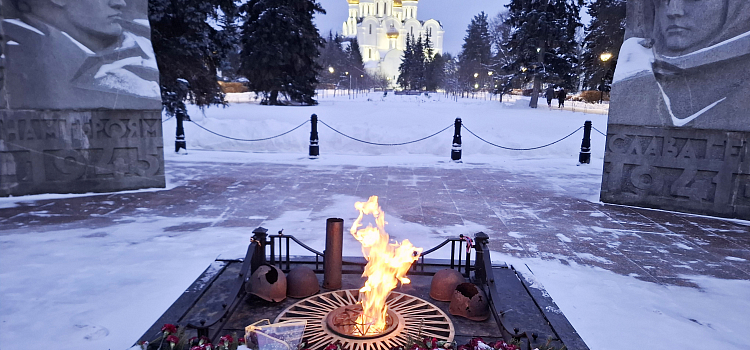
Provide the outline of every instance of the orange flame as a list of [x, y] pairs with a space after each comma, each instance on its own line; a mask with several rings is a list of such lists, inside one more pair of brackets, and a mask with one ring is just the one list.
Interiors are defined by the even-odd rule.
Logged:
[[[399, 281], [403, 284], [411, 283], [406, 274], [412, 263], [418, 259], [423, 249], [414, 247], [407, 238], [399, 245], [397, 241], [390, 243], [389, 235], [385, 231], [385, 215], [378, 204], [378, 196], [371, 196], [367, 202], [356, 202], [355, 207], [361, 212], [349, 231], [362, 245], [362, 251], [368, 262], [362, 277], [369, 277], [363, 288], [360, 289], [360, 303], [363, 308], [363, 313], [359, 316], [357, 323], [370, 325], [366, 335], [373, 335], [381, 333], [386, 326], [387, 307], [385, 301], [391, 290], [395, 288]], [[377, 227], [369, 225], [361, 230], [363, 215], [374, 215]]]

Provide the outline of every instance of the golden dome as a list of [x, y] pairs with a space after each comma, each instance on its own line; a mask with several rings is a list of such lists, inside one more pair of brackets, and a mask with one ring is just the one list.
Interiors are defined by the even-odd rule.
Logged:
[[394, 26], [390, 26], [390, 27], [386, 34], [388, 38], [394, 39], [399, 37], [399, 32]]
[[348, 0], [346, 1], [350, 4], [359, 4], [359, 0]]
[[393, 2], [393, 6], [396, 7], [402, 7], [402, 0], [394, 0]]

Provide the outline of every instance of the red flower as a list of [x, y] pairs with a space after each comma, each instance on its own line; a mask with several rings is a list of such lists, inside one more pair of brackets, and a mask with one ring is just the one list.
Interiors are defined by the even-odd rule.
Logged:
[[331, 344], [329, 345], [324, 349], [327, 350], [335, 350], [337, 349], [337, 345], [335, 344]]
[[483, 339], [480, 337], [476, 337], [471, 339], [470, 344], [471, 348], [477, 348], [479, 342], [483, 342]]
[[515, 345], [508, 344], [508, 346], [507, 344], [505, 350], [519, 350], [519, 348]]
[[173, 334], [177, 332], [177, 328], [175, 325], [171, 324], [166, 324], [162, 327], [161, 331], [167, 334]]
[[422, 341], [427, 349], [433, 349], [437, 347], [437, 339], [435, 338], [428, 337], [424, 337]]
[[500, 350], [506, 350], [506, 348], [507, 344], [503, 341], [502, 340], [494, 342], [490, 344], [489, 344], [493, 349]]
[[175, 344], [179, 342], [179, 338], [177, 336], [173, 335], [169, 335], [166, 339], [167, 342], [173, 343]]
[[240, 345], [245, 344], [245, 339], [244, 337], [240, 337], [239, 339], [238, 337], [238, 342]]
[[220, 340], [219, 345], [229, 345], [233, 342], [233, 338], [231, 335], [227, 334], [227, 335], [221, 337]]
[[210, 343], [210, 339], [209, 338], [205, 336], [201, 336], [199, 340], [199, 345], [202, 345], [203, 347], [203, 344]]
[[202, 350], [209, 350], [213, 349], [213, 345], [210, 343], [206, 343], [201, 346]]

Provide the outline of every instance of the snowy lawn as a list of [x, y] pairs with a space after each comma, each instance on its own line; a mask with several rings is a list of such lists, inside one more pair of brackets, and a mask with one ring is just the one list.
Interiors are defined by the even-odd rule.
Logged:
[[[148, 215], [149, 207], [143, 207], [144, 216], [119, 218], [105, 229], [94, 227], [73, 230], [51, 226], [31, 229], [0, 224], [0, 349], [21, 349], [39, 345], [59, 349], [127, 349], [217, 256], [232, 258], [243, 256], [248, 241], [247, 228], [213, 227], [211, 219], [198, 232], [169, 232], [165, 229], [195, 218], [187, 211], [182, 218]], [[635, 346], [656, 349], [747, 349], [750, 342], [750, 281], [690, 276], [701, 289], [653, 284], [593, 267], [536, 259], [520, 259], [494, 252], [493, 259], [529, 269], [538, 283], [542, 284], [592, 349], [630, 349]], [[269, 137], [292, 129], [316, 113], [323, 122], [350, 136], [371, 142], [398, 143], [424, 137], [451, 125], [460, 116], [467, 127], [490, 142], [517, 149], [544, 145], [571, 133], [590, 119], [598, 130], [606, 132], [606, 116], [543, 108], [527, 109], [528, 101], [504, 102], [477, 100], [451, 101], [441, 96], [423, 97], [373, 94], [352, 100], [345, 96], [326, 97], [315, 107], [271, 107], [239, 102], [226, 108], [190, 109], [191, 118], [203, 127], [228, 136], [250, 139]], [[576, 167], [582, 132], [547, 148], [525, 152], [497, 149], [463, 131], [463, 165], [449, 162], [453, 128], [425, 141], [399, 147], [371, 146], [343, 137], [319, 123], [321, 158], [315, 161], [308, 160], [309, 124], [280, 138], [256, 143], [232, 141], [205, 132], [191, 123], [185, 123], [189, 155], [173, 155], [175, 120], [163, 123], [169, 191], [190, 179], [190, 175], [173, 172], [173, 165], [183, 163], [284, 163], [305, 165], [312, 169], [344, 165], [368, 166], [428, 164], [439, 168], [472, 167], [503, 168], [521, 176], [532, 173], [543, 177], [576, 197], [596, 202], [601, 173], [604, 136], [592, 132], [592, 165]], [[304, 226], [331, 216], [356, 215], [350, 202], [321, 209], [317, 218], [297, 211], [263, 221], [262, 226], [304, 233]], [[75, 195], [44, 195], [0, 199], [0, 208], [28, 204], [41, 199], [70, 197]], [[392, 230], [406, 228], [411, 232], [430, 232], [430, 228], [392, 218]], [[321, 241], [312, 233], [294, 235], [320, 249]], [[428, 247], [438, 243], [438, 239], [421, 238], [418, 243]], [[447, 234], [472, 233], [482, 229], [477, 226]], [[236, 152], [201, 152], [194, 149]], [[572, 184], [569, 175], [578, 175]]]

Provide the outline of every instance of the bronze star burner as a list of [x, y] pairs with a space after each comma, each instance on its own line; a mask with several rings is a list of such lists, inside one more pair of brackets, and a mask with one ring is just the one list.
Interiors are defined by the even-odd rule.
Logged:
[[328, 313], [326, 317], [326, 324], [330, 330], [342, 336], [355, 339], [362, 338], [368, 339], [380, 337], [388, 334], [397, 328], [399, 322], [398, 315], [391, 310], [387, 310], [386, 325], [382, 331], [378, 331], [366, 322], [358, 320], [363, 312], [363, 308], [358, 305], [350, 305], [339, 307]]
[[368, 325], [357, 321], [362, 309], [357, 303], [359, 291], [354, 289], [335, 291], [311, 296], [296, 303], [285, 310], [276, 318], [275, 322], [305, 319], [308, 324], [303, 338], [308, 342], [307, 347], [314, 350], [321, 349], [332, 343], [340, 342], [346, 350], [389, 350], [397, 346], [406, 344], [410, 338], [415, 339], [419, 337], [434, 337], [440, 340], [452, 341], [454, 336], [454, 327], [448, 316], [436, 306], [420, 298], [397, 292], [391, 292], [386, 301], [388, 315], [385, 328], [377, 334], [368, 334]]

